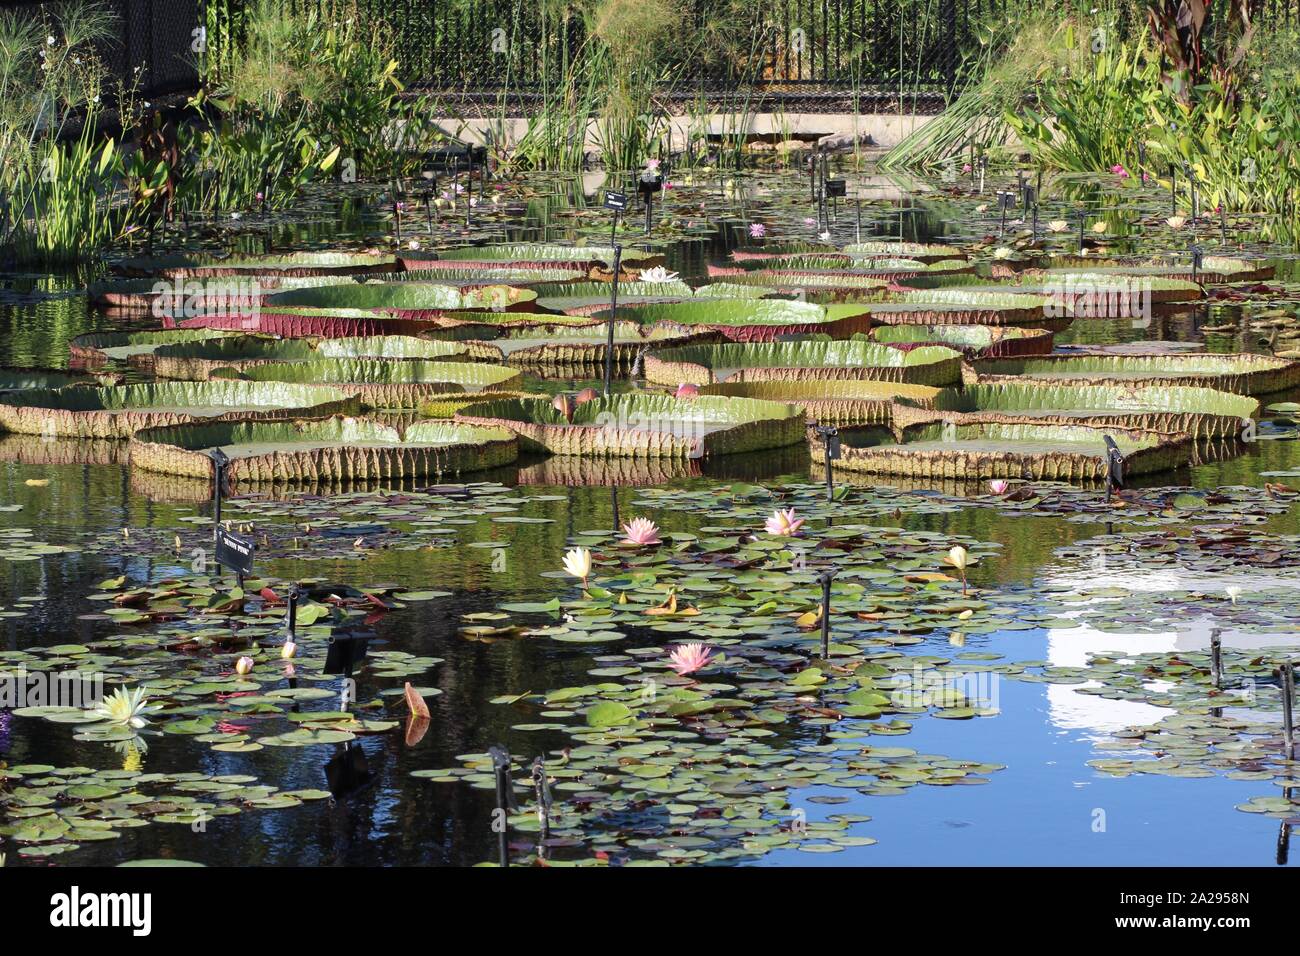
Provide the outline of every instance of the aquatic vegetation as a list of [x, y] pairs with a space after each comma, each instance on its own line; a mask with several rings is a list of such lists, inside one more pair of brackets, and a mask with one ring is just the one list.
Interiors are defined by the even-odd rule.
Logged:
[[[804, 334], [824, 334], [836, 337], [844, 337], [869, 330], [870, 320], [866, 306], [856, 305], [821, 306], [813, 303], [766, 300], [743, 301], [726, 299], [619, 307], [616, 318], [643, 326], [687, 332], [713, 331], [738, 342], [772, 342], [779, 337]], [[606, 319], [606, 310], [591, 314], [597, 318]]]
[[799, 407], [766, 401], [703, 396], [683, 401], [666, 395], [617, 394], [575, 405], [570, 416], [558, 410], [546, 399], [497, 400], [470, 405], [456, 413], [455, 421], [506, 429], [518, 435], [521, 450], [577, 456], [694, 459], [782, 447], [803, 441], [804, 419]]
[[533, 290], [488, 283], [475, 288], [460, 289], [452, 285], [435, 282], [391, 282], [387, 283], [354, 283], [317, 286], [277, 292], [264, 298], [265, 316], [357, 318], [379, 318], [385, 315], [408, 320], [429, 320], [446, 312], [473, 310], [510, 311], [532, 311], [538, 294]]
[[929, 344], [940, 345], [961, 351], [967, 359], [1050, 354], [1053, 347], [1053, 333], [1046, 330], [1021, 328], [1016, 326], [912, 325], [890, 325], [873, 329], [869, 334], [869, 340], [899, 348], [911, 348]]
[[644, 363], [647, 382], [672, 386], [684, 382], [705, 386], [717, 383], [773, 381], [859, 380], [938, 386], [954, 383], [961, 375], [961, 354], [943, 346], [925, 346], [903, 351], [859, 339], [851, 340], [758, 342], [676, 346], [647, 352]]
[[[858, 426], [839, 429], [843, 455], [836, 464], [842, 470], [916, 478], [961, 479], [1024, 478], [1033, 480], [1098, 482], [1105, 479], [1108, 465], [1103, 435], [1112, 436], [1124, 454], [1126, 474], [1144, 474], [1183, 467], [1193, 460], [1193, 441], [1184, 435], [1142, 430], [1033, 423], [1007, 424], [998, 419], [972, 414], [956, 421], [927, 421], [898, 428], [897, 435], [879, 426]], [[823, 456], [823, 439], [811, 433], [809, 439], [815, 458]]]
[[258, 482], [420, 478], [490, 468], [515, 461], [516, 445], [510, 433], [501, 429], [479, 428], [437, 420], [417, 421], [400, 430], [373, 420], [344, 417], [277, 422], [232, 420], [140, 429], [131, 438], [132, 467], [148, 471], [205, 479], [212, 473], [211, 450], [219, 447], [230, 459], [225, 472], [231, 482]]
[[[88, 333], [76, 337], [69, 342], [69, 368], [98, 372], [111, 362], [125, 362], [147, 375], [153, 372], [153, 354], [160, 346], [184, 343], [204, 342], [232, 334], [224, 331], [204, 329], [161, 329], [155, 330]], [[34, 385], [26, 387], [62, 387], [55, 385]]]
[[391, 254], [376, 252], [313, 251], [270, 254], [258, 256], [218, 255], [201, 256], [178, 254], [126, 258], [112, 262], [110, 269], [122, 276], [175, 279], [248, 278], [268, 279], [270, 287], [282, 280], [305, 277], [356, 276], [397, 271], [399, 260]]
[[223, 380], [203, 382], [174, 382], [102, 387], [77, 386], [59, 389], [28, 389], [0, 395], [0, 429], [11, 432], [56, 437], [125, 439], [141, 428], [208, 420], [255, 419], [267, 420], [356, 412], [358, 403], [353, 393], [329, 386]]
[[422, 401], [441, 394], [515, 390], [522, 384], [522, 374], [517, 370], [503, 366], [456, 361], [427, 361], [423, 359], [311, 358], [246, 365], [241, 370], [213, 368], [209, 382], [236, 380], [265, 384], [282, 383], [301, 389], [322, 389], [357, 397], [362, 405], [371, 408], [417, 408]]
[[80, 385], [108, 385], [115, 384], [116, 375], [91, 374], [74, 370], [8, 367], [0, 367], [0, 393], [20, 391], [30, 389], [56, 389]]
[[960, 390], [948, 389], [937, 392], [924, 404], [907, 395], [900, 395], [891, 420], [899, 424], [938, 419], [959, 422], [968, 414], [1012, 424], [1088, 424], [1189, 434], [1197, 439], [1241, 439], [1260, 410], [1258, 399], [1210, 388], [1138, 384], [1116, 385], [1025, 383], [1015, 380], [1000, 380], [990, 384], [967, 384]]
[[932, 386], [858, 379], [816, 380], [793, 380], [729, 381], [699, 386], [684, 384], [677, 389], [693, 389], [697, 394], [729, 396], [782, 402], [803, 407], [807, 419], [825, 425], [890, 424], [895, 420], [896, 403], [901, 402], [919, 409], [932, 409], [945, 390]]
[[[310, 362], [321, 359], [420, 360], [456, 361], [469, 358], [468, 348], [460, 343], [433, 340], [414, 336], [362, 336], [339, 339], [315, 339], [307, 338], [287, 340], [258, 335], [205, 337], [201, 333], [191, 332], [191, 341], [158, 345], [151, 349], [153, 374], [162, 379], [205, 380], [218, 370], [244, 371], [258, 365], [289, 362]], [[181, 334], [190, 330], [176, 330]]]
[[1069, 355], [1056, 354], [1036, 357], [974, 360], [963, 368], [963, 378], [969, 384], [1012, 384], [1070, 386], [1083, 384], [1124, 387], [1148, 387], [1167, 386], [1206, 388], [1246, 395], [1261, 395], [1300, 386], [1300, 362], [1252, 353], [1233, 354]]

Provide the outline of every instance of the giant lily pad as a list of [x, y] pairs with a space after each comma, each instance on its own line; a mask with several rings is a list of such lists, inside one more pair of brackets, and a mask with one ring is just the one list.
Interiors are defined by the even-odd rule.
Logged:
[[[1121, 275], [1190, 280], [1194, 271], [1189, 259], [1129, 263], [1113, 260], [1069, 256], [1053, 258], [1050, 268], [1043, 271], [1047, 275], [1086, 272], [1092, 275]], [[1216, 256], [1204, 256], [1199, 268], [1195, 270], [1196, 280], [1202, 283], [1215, 283], [1264, 280], [1273, 277], [1274, 267], [1263, 262], [1234, 257]]]
[[[300, 388], [326, 388], [359, 397], [364, 404], [376, 408], [415, 408], [425, 398], [441, 394], [518, 388], [523, 376], [518, 370], [502, 366], [452, 361], [337, 359], [318, 358], [312, 360], [281, 362], [251, 366], [240, 372], [230, 371], [230, 375], [256, 383], [297, 383]], [[218, 369], [216, 376], [224, 375]]]
[[[582, 315], [601, 311], [609, 307], [614, 284], [605, 282], [579, 282], [575, 283], [557, 283], [534, 287], [539, 296], [537, 302], [539, 309], [572, 315]], [[679, 280], [662, 282], [649, 282], [639, 281], [619, 282], [617, 290], [618, 303], [627, 306], [690, 299], [693, 293], [689, 285]]]
[[1252, 353], [1224, 354], [1198, 353], [1194, 354], [1110, 355], [1055, 355], [1023, 358], [983, 359], [973, 361], [964, 369], [963, 376], [968, 383], [989, 384], [1017, 381], [1057, 385], [1114, 385], [1130, 387], [1171, 386], [1203, 387], [1249, 395], [1267, 394], [1300, 385], [1300, 362]]
[[205, 382], [171, 382], [95, 388], [81, 386], [59, 389], [31, 389], [0, 396], [0, 428], [12, 432], [58, 437], [126, 439], [139, 428], [196, 421], [236, 418], [271, 419], [355, 412], [358, 403], [353, 393], [338, 388], [277, 382], [213, 381]]
[[4, 393], [29, 389], [57, 389], [71, 386], [108, 384], [116, 380], [114, 376], [102, 376], [70, 370], [0, 366], [0, 393]]
[[811, 380], [783, 381], [771, 380], [715, 383], [701, 387], [700, 394], [748, 398], [782, 402], [802, 406], [808, 419], [826, 425], [890, 424], [893, 420], [894, 402], [905, 400], [918, 410], [933, 407], [937, 396], [952, 390], [920, 385], [863, 380]]
[[265, 298], [264, 310], [267, 314], [308, 317], [375, 318], [386, 316], [414, 320], [426, 320], [453, 311], [476, 310], [509, 311], [533, 311], [537, 294], [531, 290], [502, 285], [492, 285], [461, 289], [453, 285], [435, 282], [390, 282], [386, 283], [354, 283], [317, 286], [276, 293]]
[[902, 241], [882, 240], [873, 240], [846, 245], [841, 251], [855, 257], [871, 258], [890, 257], [906, 258], [926, 262], [935, 262], [947, 259], [960, 259], [965, 257], [961, 251], [949, 246]]
[[570, 420], [547, 399], [526, 399], [488, 402], [468, 406], [456, 414], [457, 421], [508, 428], [519, 436], [522, 450], [597, 457], [671, 458], [698, 458], [787, 446], [802, 441], [804, 421], [800, 408], [776, 402], [712, 397], [683, 400], [661, 395], [623, 395], [577, 403]]
[[[516, 243], [452, 248], [426, 254], [402, 256], [403, 266], [409, 270], [438, 270], [444, 268], [464, 268], [480, 263], [487, 265], [502, 264], [525, 268], [556, 267], [576, 270], [595, 276], [612, 268], [615, 250], [607, 246], [578, 246], [538, 243]], [[662, 254], [624, 248], [621, 257], [622, 268], [639, 270], [663, 264]]]
[[1035, 324], [1046, 329], [1061, 329], [1069, 324], [1068, 306], [1053, 303], [1046, 297], [1007, 292], [999, 294], [971, 292], [964, 289], [936, 289], [930, 290], [885, 293], [872, 296], [864, 307], [869, 309], [874, 324], [975, 325]]
[[[836, 469], [926, 479], [1021, 478], [1058, 481], [1101, 481], [1108, 474], [1106, 435], [1113, 437], [1125, 458], [1126, 475], [1152, 473], [1187, 465], [1193, 452], [1192, 438], [1151, 431], [1096, 428], [1080, 425], [1009, 424], [971, 414], [960, 422], [929, 422], [902, 427], [900, 440], [893, 432], [875, 425], [840, 430], [842, 456], [836, 463]], [[820, 436], [810, 432], [815, 457], [824, 453]]]
[[308, 362], [320, 359], [342, 359], [351, 358], [384, 360], [407, 359], [457, 361], [469, 358], [469, 350], [462, 344], [410, 336], [367, 336], [336, 339], [284, 339], [262, 336], [236, 336], [214, 339], [206, 339], [156, 347], [153, 353], [154, 374], [165, 379], [204, 380], [215, 370], [225, 368], [244, 370], [259, 365], [280, 362]]
[[69, 344], [69, 363], [72, 367], [93, 370], [101, 369], [111, 361], [124, 361], [148, 374], [153, 372], [153, 353], [159, 346], [206, 341], [233, 334], [225, 331], [207, 329], [157, 329], [153, 330], [88, 333], [75, 337]]
[[256, 276], [300, 276], [345, 275], [394, 271], [398, 264], [395, 256], [374, 252], [299, 252], [259, 256], [200, 256], [181, 254], [125, 259], [111, 265], [112, 271], [131, 276], [164, 276], [170, 278]]
[[211, 449], [219, 448], [231, 458], [226, 472], [234, 482], [419, 478], [495, 467], [515, 461], [516, 443], [509, 431], [439, 421], [419, 421], [401, 430], [367, 419], [336, 417], [324, 420], [273, 422], [230, 421], [145, 429], [132, 437], [132, 464], [139, 469], [205, 479], [212, 473]]
[[885, 381], [939, 386], [955, 382], [960, 376], [961, 354], [941, 346], [926, 346], [906, 351], [858, 339], [847, 341], [818, 341], [739, 343], [682, 346], [647, 353], [644, 371], [649, 382], [667, 385], [690, 383], [701, 385], [727, 381], [746, 382], [769, 380], [820, 380], [837, 379]]
[[[645, 326], [659, 325], [683, 332], [715, 331], [737, 342], [770, 342], [781, 336], [818, 333], [840, 338], [868, 330], [870, 326], [867, 308], [851, 305], [825, 306], [803, 302], [768, 300], [745, 301], [722, 299], [709, 299], [693, 301], [617, 308], [617, 319]], [[594, 314], [606, 319], [608, 309]]]
[[[905, 424], [939, 417], [959, 422], [969, 415], [979, 419], [1028, 424], [1087, 424], [1188, 434], [1203, 439], [1239, 438], [1259, 408], [1259, 402], [1253, 398], [1213, 389], [1183, 386], [1161, 386], [1069, 385], [1009, 382], [968, 385], [963, 390], [946, 389], [932, 400], [931, 410], [896, 408], [895, 422]], [[910, 398], [900, 396], [901, 405], [913, 404]]]
[[897, 348], [910, 349], [929, 344], [939, 345], [961, 351], [966, 358], [978, 358], [1050, 354], [1053, 347], [1053, 333], [1047, 330], [1026, 328], [1016, 326], [910, 325], [886, 325], [875, 328], [869, 333], [869, 340]]

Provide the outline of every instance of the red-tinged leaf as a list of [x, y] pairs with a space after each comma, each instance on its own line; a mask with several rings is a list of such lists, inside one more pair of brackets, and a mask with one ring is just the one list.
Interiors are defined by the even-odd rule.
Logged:
[[409, 681], [404, 684], [404, 697], [412, 717], [429, 720], [431, 716], [426, 702]]
[[269, 587], [265, 587], [259, 591], [259, 594], [266, 604], [273, 605], [284, 604], [283, 600], [275, 593], [273, 589]]

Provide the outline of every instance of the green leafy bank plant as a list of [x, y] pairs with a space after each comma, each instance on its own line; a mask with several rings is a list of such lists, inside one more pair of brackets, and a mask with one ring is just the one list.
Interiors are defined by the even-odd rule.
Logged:
[[[99, 126], [111, 85], [104, 65], [95, 49], [115, 34], [115, 17], [105, 5], [95, 2], [73, 2], [34, 17], [30, 11], [0, 11], [0, 247], [20, 262], [68, 262], [93, 254], [130, 227], [131, 209], [119, 192], [120, 152], [114, 139], [100, 136]], [[132, 91], [117, 83], [115, 95], [124, 125], [129, 125], [136, 109]]]

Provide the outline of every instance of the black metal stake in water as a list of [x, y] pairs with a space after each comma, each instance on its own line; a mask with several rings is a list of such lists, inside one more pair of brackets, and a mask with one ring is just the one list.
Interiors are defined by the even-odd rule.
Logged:
[[1197, 283], [1199, 272], [1203, 266], [1202, 250], [1200, 246], [1193, 244], [1191, 248], [1192, 268], [1192, 281]]
[[1227, 247], [1226, 218], [1226, 203], [1221, 201], [1219, 207], [1221, 235], [1221, 245]]
[[1221, 633], [1219, 627], [1211, 630], [1210, 640], [1211, 676], [1214, 687], [1221, 689], [1223, 681], [1222, 646]]
[[511, 757], [504, 745], [497, 744], [490, 747], [488, 753], [492, 760], [495, 778], [496, 794], [496, 808], [493, 828], [497, 831], [498, 840], [499, 864], [503, 867], [509, 867], [508, 838], [508, 812], [518, 810], [510, 774]]
[[1199, 209], [1198, 196], [1195, 177], [1190, 167], [1185, 164], [1184, 168], [1189, 184], [1191, 203], [1191, 219], [1194, 224], [1197, 220], [1199, 215]]
[[1106, 468], [1106, 501], [1110, 501], [1113, 491], [1123, 489], [1124, 475], [1124, 457], [1114, 439], [1109, 435], [1103, 435], [1104, 441], [1107, 449]]
[[540, 830], [540, 838], [543, 842], [550, 839], [550, 815], [553, 801], [543, 760], [540, 756], [534, 759], [531, 769], [531, 775], [537, 807], [536, 811]]
[[822, 587], [821, 614], [821, 654], [822, 660], [829, 660], [830, 619], [831, 609], [830, 602], [831, 584], [838, 571], [832, 568], [819, 575], [818, 580]]
[[1145, 167], [1145, 149], [1144, 142], [1140, 141], [1138, 143], [1138, 157], [1137, 170], [1139, 182], [1142, 182], [1142, 178]]
[[1078, 249], [1080, 254], [1085, 253], [1084, 227], [1085, 223], [1085, 215], [1082, 210], [1078, 212], [1078, 225], [1079, 229], [1078, 236]]
[[978, 192], [982, 195], [984, 191], [987, 172], [988, 160], [986, 155], [979, 156], [979, 187]]
[[1171, 190], [1171, 216], [1177, 216], [1177, 189], [1176, 185], [1177, 179], [1177, 168], [1170, 164]]
[[1288, 661], [1282, 664], [1279, 669], [1279, 686], [1282, 702], [1283, 734], [1283, 741], [1288, 753], [1292, 750], [1294, 742], [1294, 733], [1293, 712], [1295, 692], [1294, 672], [1292, 663]]
[[621, 244], [614, 244], [613, 276], [611, 286], [611, 302], [610, 313], [607, 331], [607, 349], [605, 359], [604, 395], [607, 400], [611, 396], [613, 361], [615, 344], [615, 328], [619, 274], [621, 266]]
[[855, 209], [855, 242], [860, 243], [861, 241], [861, 222], [860, 201], [855, 197], [854, 203]]
[[841, 458], [841, 451], [839, 434], [837, 426], [825, 426], [817, 425], [817, 433], [822, 440], [824, 448], [824, 465], [826, 472], [827, 494], [827, 500], [832, 502], [834, 493], [833, 470], [832, 462]]
[[217, 447], [210, 452], [210, 456], [213, 462], [214, 468], [213, 511], [214, 516], [213, 529], [213, 539], [215, 544], [217, 532], [221, 524], [222, 504], [225, 488], [225, 468], [229, 461], [228, 457]]
[[287, 627], [286, 643], [296, 643], [296, 616], [299, 597], [299, 588], [296, 583], [290, 586], [287, 597], [286, 623]]
[[1000, 235], [1005, 234], [1006, 228], [1006, 218], [1007, 200], [1010, 196], [1000, 191], [996, 193], [1000, 214]]

